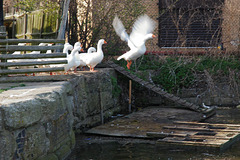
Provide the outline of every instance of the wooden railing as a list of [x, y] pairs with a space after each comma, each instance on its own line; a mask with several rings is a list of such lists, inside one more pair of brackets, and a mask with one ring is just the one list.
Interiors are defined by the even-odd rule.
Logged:
[[[42, 72], [49, 72], [64, 71], [64, 67], [40, 67], [44, 65], [59, 64], [66, 64], [68, 60], [56, 59], [57, 58], [62, 58], [66, 57], [66, 54], [62, 52], [64, 45], [62, 44], [66, 41], [64, 40], [50, 39], [0, 39], [0, 61], [1, 59], [0, 66], [1, 68], [0, 73], [1, 77], [6, 77], [10, 75], [11, 74], [22, 74]], [[39, 46], [40, 43], [53, 43], [53, 45], [51, 46]], [[24, 51], [24, 53], [18, 54], [11, 54], [15, 51]], [[27, 53], [30, 51], [39, 51], [42, 53], [37, 53], [31, 54]], [[28, 43], [26, 44], [28, 45], [24, 46], [17, 45], [19, 43]], [[54, 52], [47, 54], [46, 53], [47, 49], [48, 50], [52, 50]], [[23, 67], [21, 66], [26, 66], [24, 69], [17, 69], [17, 67]], [[16, 62], [12, 61], [8, 61], [10, 60], [14, 60], [12, 59], [17, 60]], [[27, 68], [27, 66], [33, 66], [31, 68]], [[56, 52], [56, 51], [60, 51], [61, 52]], [[40, 66], [38, 67], [35, 66]]]

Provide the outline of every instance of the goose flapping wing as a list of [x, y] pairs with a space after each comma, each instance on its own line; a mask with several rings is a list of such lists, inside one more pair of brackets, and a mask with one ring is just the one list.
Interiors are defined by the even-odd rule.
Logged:
[[130, 35], [130, 40], [134, 45], [135, 46], [140, 46], [144, 43], [144, 39], [146, 35], [153, 32], [156, 27], [156, 22], [154, 21], [149, 17], [145, 14], [146, 15], [143, 15], [139, 17], [138, 18], [135, 22], [133, 26], [132, 31]]
[[126, 41], [128, 41], [129, 37], [127, 33], [126, 34], [126, 30], [120, 19], [119, 20], [118, 16], [115, 16], [114, 21], [113, 19], [113, 24], [112, 24], [114, 28], [116, 33], [121, 39], [121, 40]]
[[134, 44], [130, 41], [129, 36], [127, 33], [125, 28], [123, 24], [119, 18], [117, 17], [119, 16], [115, 16], [114, 21], [113, 19], [113, 24], [112, 24], [116, 33], [121, 39], [122, 41], [126, 41], [128, 44], [128, 45], [130, 48], [131, 49], [135, 48]]

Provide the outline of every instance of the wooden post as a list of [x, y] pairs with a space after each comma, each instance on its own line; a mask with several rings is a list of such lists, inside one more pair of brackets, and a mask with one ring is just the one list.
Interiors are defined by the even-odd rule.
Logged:
[[1, 0], [0, 3], [0, 26], [3, 26], [4, 22], [3, 11], [3, 0]]
[[64, 3], [63, 13], [60, 25], [57, 39], [65, 39], [65, 31], [66, 25], [68, 14], [68, 12], [70, 0], [65, 0]]
[[[6, 39], [6, 35], [7, 31], [6, 33], [6, 28], [3, 24], [1, 27], [0, 25], [0, 39]], [[4, 63], [8, 61], [5, 59], [1, 59], [1, 64], [3, 62]], [[0, 51], [1, 54], [6, 54], [6, 51], [1, 51], [3, 52]], [[1, 67], [1, 71], [3, 69], [7, 69], [7, 67]], [[7, 76], [7, 74], [5, 75], [0, 75], [3, 76]]]
[[27, 27], [27, 17], [28, 19], [27, 14], [25, 14], [24, 17], [24, 29], [23, 30], [24, 34], [23, 32], [24, 36], [23, 39], [26, 39]]
[[132, 82], [133, 81], [129, 80], [129, 112], [130, 114], [132, 110], [131, 105], [131, 96], [132, 86]]

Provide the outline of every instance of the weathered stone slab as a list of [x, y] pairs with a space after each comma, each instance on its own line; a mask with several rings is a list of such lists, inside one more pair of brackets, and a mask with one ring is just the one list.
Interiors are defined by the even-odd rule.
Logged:
[[13, 159], [14, 153], [13, 155], [14, 151], [15, 147], [16, 147], [16, 143], [13, 137], [10, 132], [6, 131], [1, 131], [0, 134], [0, 159], [2, 160]]
[[29, 100], [17, 103], [7, 104], [9, 105], [3, 105], [2, 108], [4, 116], [4, 122], [7, 127], [10, 127], [15, 129], [23, 127], [26, 127], [33, 124], [40, 120], [42, 116], [41, 105], [39, 101], [35, 99], [29, 99]]

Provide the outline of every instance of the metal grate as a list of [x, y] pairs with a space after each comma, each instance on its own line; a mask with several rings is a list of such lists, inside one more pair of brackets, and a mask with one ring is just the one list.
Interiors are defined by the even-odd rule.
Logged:
[[159, 21], [159, 46], [162, 47], [216, 47], [220, 43], [221, 39], [221, 20], [222, 14], [221, 7], [222, 1], [216, 1], [219, 3], [211, 3], [207, 4], [190, 2], [183, 3], [186, 1], [184, 0], [177, 1], [180, 2], [175, 4], [173, 3], [168, 3], [163, 0], [159, 0], [159, 13], [160, 15], [158, 19]]

